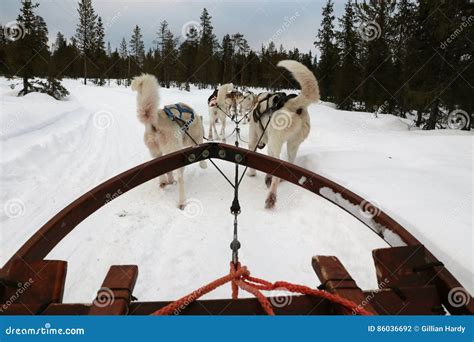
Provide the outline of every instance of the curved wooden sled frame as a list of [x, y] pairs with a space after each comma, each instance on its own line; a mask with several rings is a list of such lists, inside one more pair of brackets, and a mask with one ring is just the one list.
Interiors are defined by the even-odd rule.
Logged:
[[[422, 245], [416, 238], [397, 222], [381, 210], [346, 188], [313, 172], [281, 160], [230, 145], [218, 143], [206, 143], [198, 146], [190, 147], [141, 164], [106, 181], [80, 197], [63, 209], [35, 233], [12, 257], [4, 266], [0, 273], [7, 274], [15, 260], [20, 259], [25, 262], [30, 262], [44, 259], [58, 243], [86, 218], [106, 204], [111, 200], [148, 181], [173, 170], [203, 160], [213, 158], [241, 164], [275, 176], [290, 182], [326, 199], [346, 211], [364, 224], [386, 241], [391, 247]], [[448, 299], [449, 291], [462, 286], [457, 280], [438, 260], [433, 254], [426, 250], [426, 264], [433, 264], [436, 277], [434, 281], [444, 299], [443, 304], [452, 313], [468, 314], [474, 312], [472, 300], [460, 307], [452, 306]], [[375, 209], [371, 212], [362, 211], [368, 207]]]

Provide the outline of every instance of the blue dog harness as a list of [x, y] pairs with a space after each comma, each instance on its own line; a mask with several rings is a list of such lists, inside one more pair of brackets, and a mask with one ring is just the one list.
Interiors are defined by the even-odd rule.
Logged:
[[[169, 105], [164, 107], [163, 109], [166, 114], [170, 120], [175, 121], [179, 121], [178, 123], [181, 127], [182, 129], [187, 130], [194, 120], [195, 119], [195, 115], [194, 111], [188, 108], [184, 107], [179, 104], [175, 104], [173, 105]], [[184, 121], [182, 117], [183, 113], [189, 113], [191, 117], [188, 121]], [[172, 109], [176, 109], [179, 113], [179, 116], [175, 116], [172, 111]]]

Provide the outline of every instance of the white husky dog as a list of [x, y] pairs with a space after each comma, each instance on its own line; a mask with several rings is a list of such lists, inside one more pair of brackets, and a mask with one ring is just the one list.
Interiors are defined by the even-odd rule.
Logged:
[[[131, 86], [132, 90], [137, 92], [137, 114], [139, 121], [145, 125], [144, 141], [149, 150], [152, 157], [156, 158], [166, 154], [174, 152], [189, 146], [195, 145], [194, 141], [198, 144], [203, 143], [203, 127], [201, 117], [195, 114], [192, 108], [186, 104], [180, 103], [159, 109], [159, 88], [157, 80], [154, 75], [144, 74], [133, 79]], [[177, 169], [178, 177], [179, 196], [178, 207], [184, 210], [185, 204], [184, 184], [183, 177], [184, 168]], [[160, 176], [160, 188], [174, 183], [173, 172], [170, 172], [166, 175]], [[205, 161], [201, 161], [200, 166], [205, 169], [207, 165]]]
[[[213, 133], [225, 143], [226, 141], [225, 134], [226, 120], [230, 112], [232, 104], [227, 97], [228, 93], [233, 90], [233, 84], [229, 83], [220, 86], [215, 97], [211, 95], [208, 100], [209, 118], [209, 129], [208, 138], [213, 141]], [[221, 127], [220, 134], [217, 133], [216, 124], [217, 120], [221, 123]]]
[[[253, 150], [257, 147], [262, 148], [268, 144], [268, 155], [276, 158], [280, 158], [281, 151], [284, 144], [287, 143], [288, 162], [294, 163], [299, 146], [307, 137], [310, 131], [310, 117], [307, 109], [310, 104], [319, 101], [320, 97], [318, 83], [313, 73], [305, 66], [297, 61], [289, 60], [283, 60], [278, 63], [278, 66], [287, 69], [293, 76], [300, 85], [301, 91], [299, 95], [287, 95], [283, 93], [263, 93], [258, 95], [256, 107], [253, 112], [250, 122], [249, 135], [249, 149]], [[269, 193], [265, 202], [267, 208], [271, 208], [275, 206], [277, 195], [277, 187], [279, 183], [279, 179], [268, 174], [266, 178], [266, 182], [270, 189]], [[250, 169], [248, 175], [254, 177], [256, 173], [254, 169]], [[266, 126], [266, 130], [260, 142], [258, 141]]]

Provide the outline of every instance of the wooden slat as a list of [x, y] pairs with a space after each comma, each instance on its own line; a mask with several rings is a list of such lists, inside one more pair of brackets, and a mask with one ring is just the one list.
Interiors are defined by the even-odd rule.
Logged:
[[[315, 256], [312, 260], [312, 266], [325, 289], [330, 292], [352, 301], [373, 314], [377, 314], [377, 312], [367, 299], [366, 296], [353, 279], [338, 259], [337, 257], [331, 256]], [[349, 315], [354, 313], [341, 306], [334, 306], [335, 313]]]
[[7, 303], [3, 304], [0, 304], [0, 316], [3, 315], [37, 315], [41, 314], [44, 309], [45, 305], [43, 304], [12, 304], [8, 305]]
[[372, 252], [376, 270], [377, 279], [380, 287], [403, 287], [422, 286], [429, 285], [434, 278], [434, 274], [433, 269], [428, 268], [417, 272], [416, 269], [427, 265], [425, 250], [424, 245], [417, 245], [413, 246], [395, 247], [389, 248], [377, 249]]
[[[257, 299], [255, 298], [245, 298], [236, 300], [229, 299], [207, 300], [202, 300], [192, 303], [185, 309], [177, 313], [180, 315], [266, 315]], [[276, 315], [325, 315], [330, 314], [332, 305], [326, 300], [308, 296], [291, 296], [273, 300], [269, 298], [271, 302], [281, 304], [273, 305]], [[130, 307], [130, 315], [148, 315], [157, 310], [169, 304], [169, 302], [133, 302]]]
[[53, 303], [48, 306], [40, 315], [88, 315], [91, 305], [81, 304], [61, 304]]
[[138, 275], [138, 267], [135, 265], [124, 265], [120, 266], [111, 266], [103, 282], [102, 286], [99, 290], [95, 299], [89, 311], [89, 315], [123, 315], [128, 313], [128, 307], [132, 298], [132, 294]]
[[[373, 254], [379, 285], [383, 282], [385, 287], [405, 287], [422, 287], [430, 285], [436, 285], [441, 301], [451, 314], [474, 315], [474, 301], [471, 295], [433, 255], [427, 251], [423, 245], [415, 245], [413, 246], [397, 247], [374, 250]], [[452, 301], [456, 294], [460, 294], [465, 300], [459, 304]]]
[[3, 288], [3, 298], [1, 298], [2, 310], [14, 314], [22, 311], [25, 305], [31, 305], [31, 309], [35, 314], [40, 313], [35, 308], [45, 308], [51, 303], [58, 303], [62, 302], [65, 280], [67, 269], [67, 263], [64, 261], [44, 260], [31, 262], [27, 263], [22, 260], [15, 260], [11, 269], [7, 276], [8, 282], [1, 285]]
[[397, 288], [397, 290], [389, 289], [390, 288], [364, 292], [366, 296], [379, 314], [386, 315], [444, 315], [445, 313], [440, 300], [438, 292], [435, 286], [428, 286], [424, 287], [407, 287]]
[[[262, 309], [260, 304], [256, 298], [247, 298], [235, 300], [229, 299], [203, 300], [197, 301], [189, 305], [185, 310], [179, 311], [179, 315], [267, 315]], [[274, 310], [277, 315], [327, 315], [332, 313], [332, 304], [326, 300], [308, 296], [292, 296], [286, 298], [283, 302], [277, 299], [273, 302], [281, 304], [274, 306]], [[51, 304], [40, 314], [45, 315], [89, 315], [91, 306], [84, 304]], [[171, 302], [132, 302], [129, 307], [128, 315], [148, 315], [156, 311], [169, 304]], [[26, 315], [31, 310], [35, 310], [35, 307], [31, 305], [25, 305], [21, 311], [19, 307], [17, 314]]]

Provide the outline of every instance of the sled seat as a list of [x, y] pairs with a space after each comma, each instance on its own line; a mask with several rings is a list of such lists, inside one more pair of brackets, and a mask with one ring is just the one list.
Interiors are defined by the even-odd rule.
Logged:
[[40, 314], [46, 307], [52, 303], [61, 303], [63, 298], [64, 288], [67, 269], [67, 262], [55, 260], [46, 260], [27, 262], [21, 259], [13, 261], [12, 266], [6, 274], [2, 273], [0, 280], [0, 315], [29, 315]]
[[408, 246], [377, 249], [372, 252], [375, 266], [378, 285], [380, 290], [374, 293], [374, 305], [387, 314], [422, 315], [443, 315], [446, 313], [442, 305], [442, 298], [435, 283], [437, 268], [444, 266], [438, 262], [435, 263], [427, 261], [426, 249], [423, 245]]

